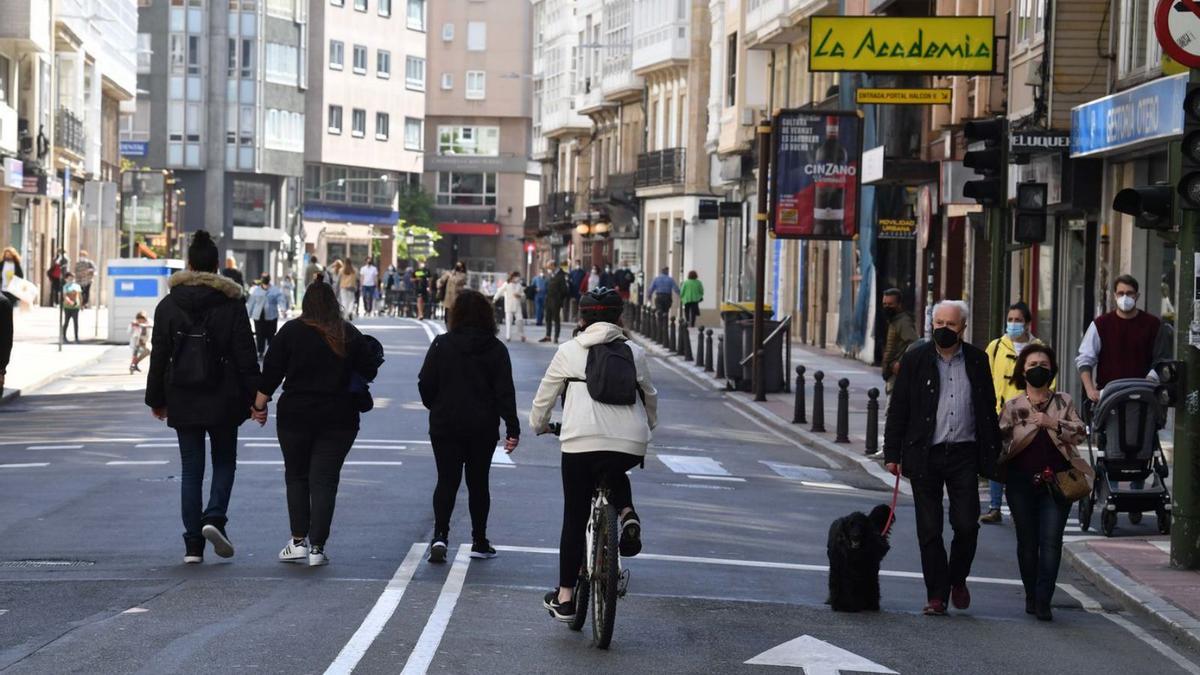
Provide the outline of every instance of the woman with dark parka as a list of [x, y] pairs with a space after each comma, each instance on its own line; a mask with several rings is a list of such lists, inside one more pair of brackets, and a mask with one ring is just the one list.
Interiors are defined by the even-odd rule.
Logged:
[[374, 379], [382, 362], [382, 350], [377, 341], [361, 333], [353, 324], [343, 318], [342, 309], [331, 285], [315, 282], [306, 289], [300, 318], [285, 323], [272, 341], [264, 361], [262, 382], [255, 401], [255, 420], [266, 422], [268, 401], [281, 384], [283, 389], [276, 417], [277, 434], [285, 464], [285, 477], [291, 537], [278, 556], [281, 562], [296, 562], [318, 567], [330, 561], [325, 549], [330, 531], [342, 466], [359, 432], [360, 408], [349, 390], [354, 373], [368, 382]]
[[[187, 270], [173, 274], [168, 281], [170, 292], [157, 306], [154, 313], [151, 360], [144, 400], [155, 416], [177, 431], [182, 465], [181, 507], [184, 526], [185, 564], [202, 563], [206, 539], [219, 557], [229, 558], [235, 553], [226, 531], [227, 514], [236, 466], [238, 427], [250, 417], [252, 396], [259, 379], [257, 356], [239, 285], [218, 273], [218, 250], [207, 231], [197, 231], [189, 247]], [[210, 439], [213, 471], [207, 509], [202, 504], [206, 435]], [[188, 376], [183, 371], [199, 362], [207, 362], [205, 378], [197, 380], [194, 367]]]
[[430, 563], [445, 563], [451, 515], [465, 468], [472, 528], [471, 558], [492, 558], [497, 554], [485, 534], [490, 507], [489, 472], [499, 436], [498, 427], [501, 420], [506, 426], [505, 451], [510, 453], [517, 447], [520, 432], [510, 358], [507, 349], [496, 337], [497, 327], [492, 304], [483, 294], [472, 290], [461, 290], [448, 313], [448, 333], [436, 337], [428, 350], [418, 381], [422, 402], [429, 411], [429, 430], [438, 471], [438, 479], [433, 498], [435, 525], [429, 556]]

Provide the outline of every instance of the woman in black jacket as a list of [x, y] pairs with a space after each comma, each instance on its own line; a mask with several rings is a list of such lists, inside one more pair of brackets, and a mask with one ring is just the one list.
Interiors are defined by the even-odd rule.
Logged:
[[[196, 564], [203, 561], [205, 539], [212, 543], [218, 556], [229, 558], [235, 552], [226, 532], [227, 513], [236, 465], [238, 427], [250, 417], [251, 398], [259, 377], [256, 351], [241, 296], [241, 288], [217, 273], [218, 251], [207, 231], [196, 232], [188, 251], [188, 270], [173, 274], [168, 281], [170, 292], [155, 308], [150, 369], [148, 373], [145, 401], [155, 416], [177, 431], [182, 463], [182, 515], [185, 528], [185, 563]], [[202, 504], [206, 435], [211, 439], [213, 472], [207, 509]], [[195, 364], [202, 363], [203, 377], [197, 380]]]
[[449, 527], [456, 496], [465, 468], [473, 537], [471, 558], [492, 558], [497, 554], [485, 535], [490, 504], [488, 478], [493, 455], [499, 438], [498, 425], [502, 419], [506, 426], [505, 451], [511, 453], [517, 446], [520, 433], [510, 359], [507, 349], [496, 337], [497, 328], [492, 305], [484, 295], [472, 290], [463, 290], [458, 295], [448, 315], [448, 333], [438, 336], [430, 346], [420, 373], [418, 385], [423, 404], [429, 411], [429, 430], [438, 471], [438, 480], [433, 497], [435, 528], [429, 556], [430, 562], [445, 562]]
[[342, 466], [359, 432], [360, 408], [349, 388], [354, 372], [365, 382], [373, 380], [383, 359], [380, 344], [344, 320], [332, 286], [315, 281], [305, 291], [300, 318], [285, 323], [273, 339], [264, 359], [262, 380], [253, 409], [256, 421], [267, 420], [267, 403], [282, 382], [283, 392], [277, 409], [277, 433], [285, 464], [285, 476], [291, 539], [278, 555], [281, 562], [306, 562], [310, 566], [326, 565], [330, 559], [325, 551], [331, 525]]

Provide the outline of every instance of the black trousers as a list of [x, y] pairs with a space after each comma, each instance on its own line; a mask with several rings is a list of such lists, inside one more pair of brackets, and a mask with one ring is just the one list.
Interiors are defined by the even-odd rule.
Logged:
[[544, 317], [546, 329], [546, 337], [552, 338], [556, 343], [559, 339], [562, 320], [562, 306], [546, 305], [544, 310], [545, 312]]
[[444, 437], [431, 437], [438, 474], [438, 478], [433, 495], [433, 504], [435, 516], [434, 538], [447, 538], [458, 491], [465, 470], [473, 539], [486, 539], [487, 523], [490, 507], [489, 472], [497, 443], [496, 439], [463, 439]]
[[[977, 472], [977, 452], [973, 443], [948, 446], [941, 445], [930, 448], [926, 472], [923, 476], [911, 480], [916, 512], [916, 524], [924, 578], [929, 599], [948, 600], [951, 586], [963, 585], [969, 573], [976, 549], [979, 526], [980, 507]], [[949, 499], [949, 519], [954, 534], [948, 560], [943, 537], [944, 518], [943, 490]]]
[[81, 284], [82, 296], [82, 304], [85, 309], [90, 303], [90, 297], [91, 283], [87, 284]]
[[695, 323], [700, 313], [699, 302], [690, 302], [684, 304], [685, 319], [689, 327], [695, 327]]
[[69, 309], [63, 308], [64, 322], [62, 328], [63, 341], [66, 342], [67, 332], [68, 326], [74, 325], [74, 339], [77, 344], [79, 341], [79, 331], [78, 318], [80, 311], [79, 309]]
[[277, 319], [273, 320], [258, 319], [254, 320], [257, 351], [260, 357], [264, 354], [277, 331], [278, 323]]
[[669, 314], [673, 301], [673, 297], [671, 293], [654, 293], [654, 301], [657, 313], [664, 315]]
[[559, 585], [563, 587], [574, 587], [584, 560], [587, 522], [590, 517], [590, 507], [593, 491], [600, 478], [606, 476], [610, 502], [619, 514], [625, 507], [632, 507], [632, 492], [630, 482], [625, 472], [642, 463], [643, 457], [620, 452], [602, 451], [600, 452], [562, 453], [562, 476], [564, 500], [563, 523], [560, 539], [560, 574]]
[[285, 466], [285, 480], [291, 533], [293, 537], [307, 536], [311, 544], [324, 546], [329, 536], [342, 466], [358, 433], [357, 429], [327, 429], [280, 426], [277, 431]]

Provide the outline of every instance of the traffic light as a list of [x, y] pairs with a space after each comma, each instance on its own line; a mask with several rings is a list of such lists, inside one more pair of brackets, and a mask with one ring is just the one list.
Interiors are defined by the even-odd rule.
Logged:
[[1112, 206], [1118, 212], [1133, 216], [1137, 227], [1155, 230], [1168, 230], [1172, 229], [1173, 191], [1169, 185], [1158, 184], [1149, 186], [1137, 186], [1120, 190], [1114, 198]]
[[[971, 169], [984, 178], [965, 182], [962, 194], [984, 206], [1003, 205], [1007, 198], [1007, 190], [1006, 121], [1003, 117], [968, 121], [963, 129], [968, 148], [963, 160], [964, 167]], [[972, 151], [971, 146], [983, 146]]]
[[1161, 405], [1168, 407], [1174, 407], [1181, 401], [1184, 388], [1183, 376], [1184, 370], [1184, 365], [1182, 361], [1161, 361], [1153, 364], [1153, 370], [1158, 378], [1159, 383], [1155, 389], [1155, 395]]
[[1189, 210], [1200, 210], [1200, 83], [1188, 83], [1184, 103], [1184, 133], [1181, 147], [1182, 161], [1182, 169], [1177, 190], [1181, 198], [1179, 208]]
[[1014, 240], [1019, 243], [1033, 244], [1042, 243], [1046, 240], [1047, 198], [1048, 188], [1047, 183], [1026, 182], [1017, 184], [1016, 209], [1014, 219]]

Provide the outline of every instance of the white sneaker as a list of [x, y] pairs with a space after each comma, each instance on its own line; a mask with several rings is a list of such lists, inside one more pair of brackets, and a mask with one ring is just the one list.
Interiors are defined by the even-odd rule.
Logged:
[[280, 552], [278, 558], [281, 562], [303, 562], [308, 559], [309, 551], [306, 540], [296, 545], [293, 540], [289, 539], [288, 543]]
[[321, 546], [313, 546], [309, 548], [307, 556], [309, 566], [311, 567], [327, 565], [329, 562], [329, 556], [324, 552], [324, 548]]
[[199, 564], [203, 563], [203, 556], [197, 555], [185, 555], [182, 561], [186, 564]]

